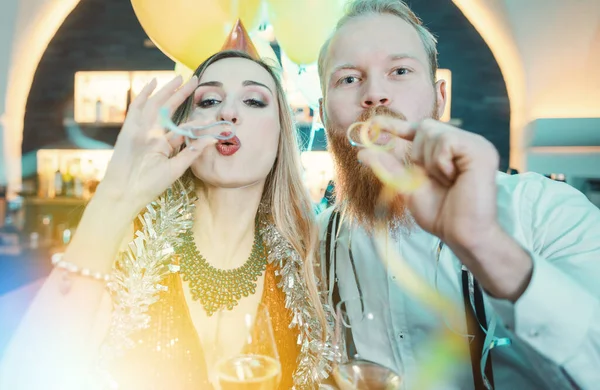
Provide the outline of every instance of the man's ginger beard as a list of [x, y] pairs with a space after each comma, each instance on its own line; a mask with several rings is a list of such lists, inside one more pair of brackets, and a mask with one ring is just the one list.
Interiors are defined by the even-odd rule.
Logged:
[[[357, 222], [368, 231], [372, 230], [376, 223], [382, 221], [386, 222], [394, 221], [402, 225], [407, 225], [411, 219], [407, 216], [404, 198], [400, 195], [395, 196], [388, 205], [386, 215], [376, 215], [376, 207], [379, 200], [383, 185], [368, 166], [360, 164], [357, 159], [358, 148], [351, 146], [346, 135], [347, 130], [328, 122], [327, 130], [328, 148], [332, 155], [336, 174], [335, 192], [337, 202], [344, 205], [344, 211], [351, 221]], [[385, 115], [404, 120], [406, 119], [404, 115], [395, 112], [384, 106], [379, 106], [364, 111], [356, 121], [363, 122], [377, 115]], [[429, 117], [437, 119], [437, 101]], [[406, 150], [405, 161], [409, 162], [410, 147]]]

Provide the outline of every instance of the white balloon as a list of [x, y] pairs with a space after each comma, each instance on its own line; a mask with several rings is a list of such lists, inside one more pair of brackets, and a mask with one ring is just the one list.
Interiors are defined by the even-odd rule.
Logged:
[[281, 66], [278, 59], [276, 54], [270, 44], [266, 39], [262, 38], [256, 33], [249, 33], [250, 37], [262, 60], [268, 64], [275, 67], [281, 71]]
[[319, 104], [319, 100], [322, 96], [318, 71], [318, 67], [316, 63], [305, 66], [299, 66], [287, 57], [282, 50], [281, 56], [282, 64], [284, 72], [295, 87], [303, 96], [306, 100], [308, 106], [314, 110], [318, 110]]

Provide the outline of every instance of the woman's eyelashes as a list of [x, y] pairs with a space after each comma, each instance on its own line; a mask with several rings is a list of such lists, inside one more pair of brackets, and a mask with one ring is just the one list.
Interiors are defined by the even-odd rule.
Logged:
[[[216, 106], [223, 102], [221, 101], [223, 100], [212, 97], [210, 98], [203, 98], [198, 101], [197, 106], [200, 108], [208, 108]], [[248, 106], [254, 108], [265, 108], [268, 104], [264, 99], [258, 98], [247, 98], [243, 99], [243, 103]]]
[[259, 108], [263, 108], [267, 106], [267, 103], [259, 99], [253, 98], [249, 98], [251, 99], [245, 99], [244, 102], [247, 105], [251, 107]]
[[201, 108], [208, 108], [216, 105], [220, 103], [221, 103], [221, 101], [217, 99], [213, 98], [206, 98], [204, 99], [200, 99], [200, 101], [198, 101], [197, 106]]

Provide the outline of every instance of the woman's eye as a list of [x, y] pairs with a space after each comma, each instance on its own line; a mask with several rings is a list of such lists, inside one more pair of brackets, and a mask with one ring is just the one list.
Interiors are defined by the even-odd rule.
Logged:
[[260, 100], [256, 99], [247, 99], [243, 102], [247, 105], [251, 107], [255, 107], [260, 108], [266, 107], [267, 104]]
[[212, 98], [208, 98], [210, 99], [204, 99], [199, 102], [198, 102], [197, 106], [202, 108], [206, 108], [219, 104], [220, 102], [219, 100]]

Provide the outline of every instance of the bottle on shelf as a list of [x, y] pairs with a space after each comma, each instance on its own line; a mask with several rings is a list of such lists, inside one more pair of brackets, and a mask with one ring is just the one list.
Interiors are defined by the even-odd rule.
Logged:
[[37, 174], [37, 193], [39, 198], [48, 198], [50, 193], [49, 182], [43, 172], [41, 172]]
[[6, 192], [6, 188], [0, 186], [0, 229], [4, 226], [6, 217], [7, 215], [7, 205]]
[[95, 193], [98, 186], [100, 182], [99, 180], [100, 174], [98, 167], [94, 166], [92, 173], [88, 179], [86, 185], [88, 189], [89, 197], [91, 198]]
[[65, 173], [63, 176], [64, 196], [71, 197], [74, 195], [74, 188], [73, 176], [71, 173], [71, 168], [69, 164], [68, 163], [67, 168]]
[[41, 160], [40, 165], [38, 171], [37, 179], [38, 191], [38, 197], [43, 198], [47, 198], [52, 197], [52, 187], [51, 182], [53, 178], [53, 174], [52, 163], [51, 159], [46, 157]]
[[103, 103], [100, 97], [98, 97], [97, 101], [96, 99], [95, 112], [95, 121], [98, 123], [103, 122]]
[[132, 101], [132, 88], [130, 84], [130, 87], [127, 92], [126, 101], [126, 107], [124, 115], [126, 116], [129, 110], [129, 107]]
[[75, 117], [78, 121], [91, 122], [92, 118], [94, 118], [94, 103], [88, 96], [84, 96], [81, 104], [81, 108], [77, 110], [77, 114]]
[[71, 168], [71, 172], [73, 176], [73, 194], [76, 198], [80, 198], [80, 199], [84, 197], [84, 184], [82, 174], [81, 159], [75, 159], [73, 164]]
[[83, 199], [89, 200], [91, 198], [90, 185], [90, 180], [92, 179], [93, 167], [93, 161], [90, 159], [85, 160], [87, 161], [82, 162], [81, 177], [83, 184]]
[[64, 194], [64, 184], [62, 174], [60, 170], [60, 168], [58, 168], [56, 172], [54, 174], [54, 190], [55, 196], [63, 196]]

